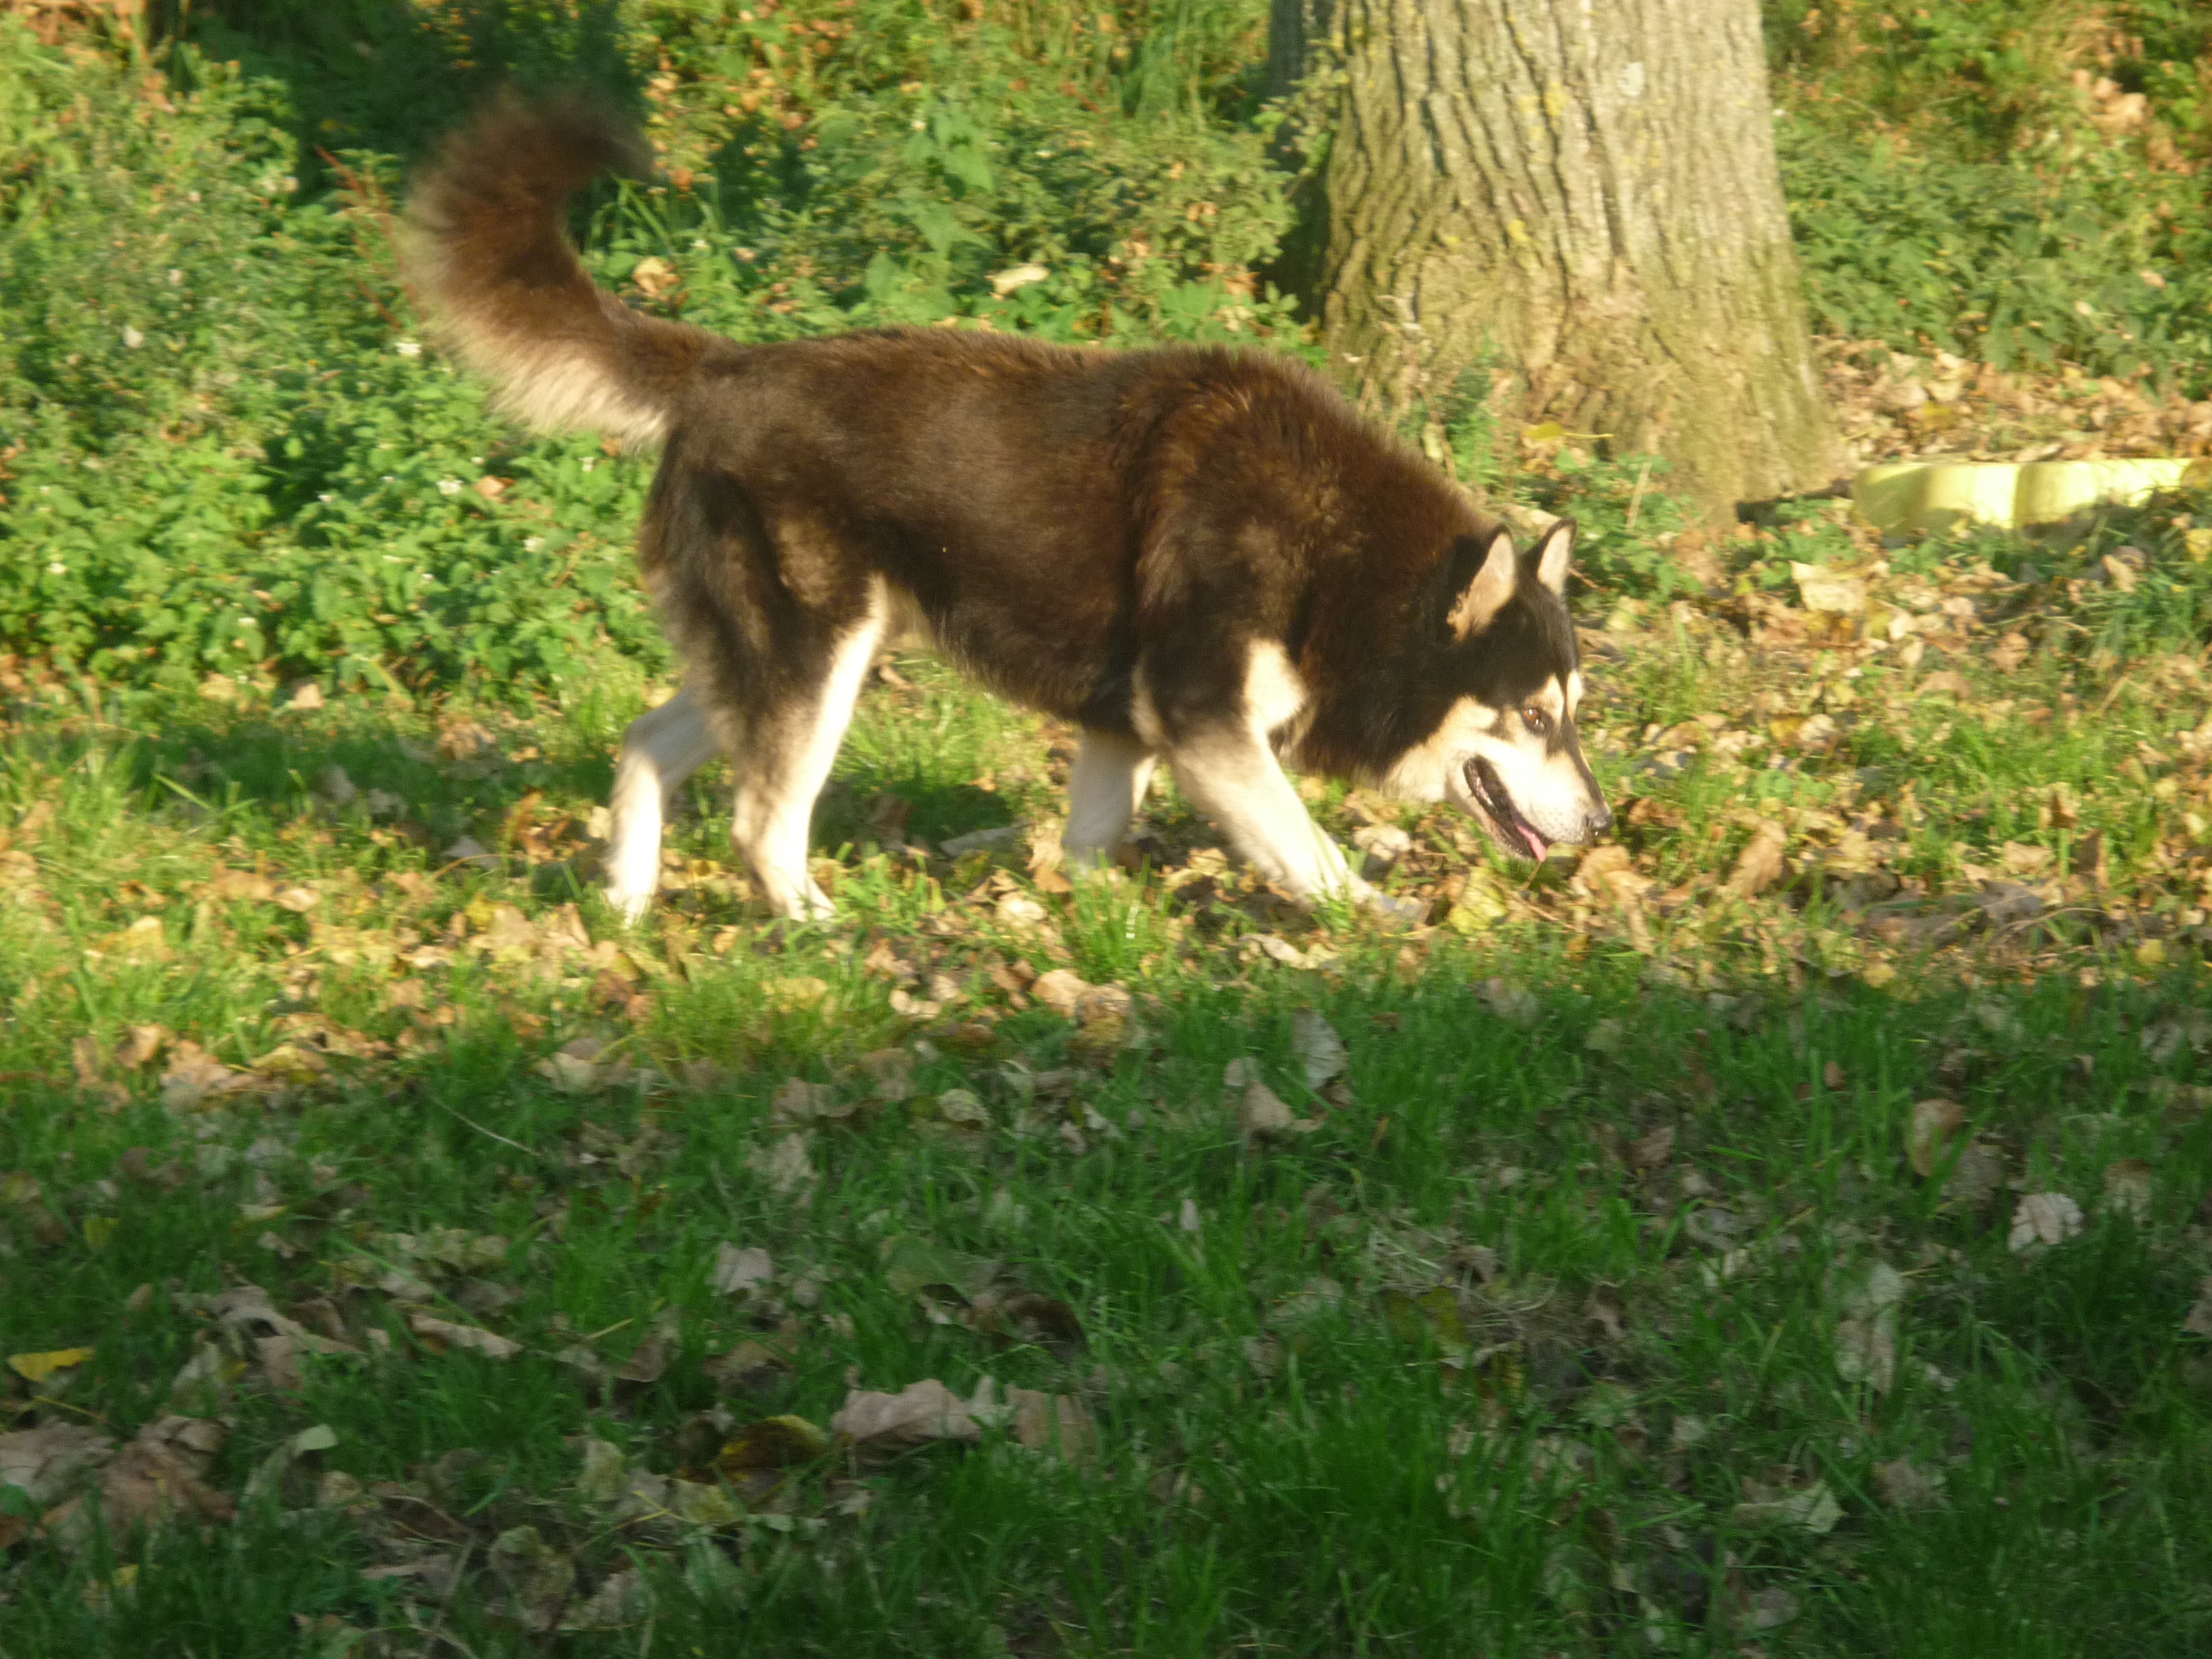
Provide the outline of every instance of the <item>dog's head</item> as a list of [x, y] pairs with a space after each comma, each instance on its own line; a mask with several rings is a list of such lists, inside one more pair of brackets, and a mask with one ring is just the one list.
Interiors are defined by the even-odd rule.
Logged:
[[1435, 664], [1446, 713], [1435, 733], [1407, 751], [1392, 769], [1384, 787], [1405, 799], [1450, 799], [1478, 821], [1509, 855], [1540, 860], [1553, 842], [1586, 843], [1611, 826], [1613, 816], [1580, 749], [1575, 721], [1583, 687], [1573, 625], [1563, 597], [1576, 534], [1571, 520], [1554, 523], [1525, 555], [1503, 528], [1458, 540], [1439, 571], [1425, 622], [1440, 635]]

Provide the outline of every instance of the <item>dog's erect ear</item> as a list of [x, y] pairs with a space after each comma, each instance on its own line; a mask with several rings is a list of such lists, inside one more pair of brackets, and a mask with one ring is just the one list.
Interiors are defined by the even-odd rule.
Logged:
[[1566, 580], [1577, 532], [1576, 523], [1569, 518], [1556, 520], [1543, 534], [1532, 551], [1538, 582], [1555, 594], [1564, 598]]
[[1453, 550], [1454, 593], [1446, 618], [1446, 626], [1453, 639], [1464, 641], [1487, 626], [1511, 598], [1517, 582], [1519, 556], [1510, 534], [1500, 527], [1481, 538], [1463, 538]]

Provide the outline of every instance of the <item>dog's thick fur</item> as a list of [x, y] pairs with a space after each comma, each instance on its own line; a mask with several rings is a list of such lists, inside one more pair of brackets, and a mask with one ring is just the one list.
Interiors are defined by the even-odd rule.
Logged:
[[752, 347], [630, 310], [590, 283], [562, 228], [567, 195], [599, 173], [648, 159], [625, 127], [584, 106], [497, 106], [453, 138], [413, 192], [414, 269], [452, 352], [493, 383], [502, 407], [539, 428], [587, 428], [664, 449], [640, 537], [643, 573], [689, 670], [684, 690], [626, 735], [614, 800], [611, 896], [635, 915], [654, 889], [665, 792], [718, 751], [730, 756], [737, 781], [733, 837], [771, 905], [793, 918], [827, 913], [805, 860], [808, 823], [872, 655], [887, 637], [917, 629], [989, 689], [1082, 727], [1065, 844], [1074, 857], [1105, 856], [1122, 840], [1158, 759], [1265, 875], [1299, 896], [1373, 896], [1310, 818], [1280, 762], [1360, 781], [1408, 799], [1455, 800], [1517, 856], [1593, 836], [1611, 821], [1574, 734], [1581, 680], [1564, 591], [1573, 529], [1559, 525], [1527, 555], [1431, 468], [1364, 422], [1314, 376], [1283, 358], [1209, 349], [1077, 349], [975, 331], [888, 331]]

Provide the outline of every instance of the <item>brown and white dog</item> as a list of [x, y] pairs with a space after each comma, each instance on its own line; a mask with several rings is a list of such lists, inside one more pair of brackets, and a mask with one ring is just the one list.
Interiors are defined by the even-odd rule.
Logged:
[[1081, 727], [1064, 844], [1078, 860], [1109, 856], [1125, 836], [1158, 762], [1267, 878], [1304, 899], [1338, 894], [1388, 908], [1310, 819], [1283, 765], [1349, 779], [1407, 800], [1456, 802], [1510, 855], [1540, 859], [1552, 842], [1584, 842], [1612, 822], [1575, 734], [1582, 677], [1565, 594], [1574, 527], [1562, 521], [1525, 552], [1437, 472], [1360, 418], [1314, 375], [1284, 358], [1194, 347], [1115, 352], [961, 331], [886, 331], [752, 346], [633, 311], [592, 285], [563, 232], [565, 198], [605, 169], [639, 169], [650, 156], [623, 123], [580, 105], [495, 106], [453, 138], [413, 191], [414, 270], [453, 354], [492, 382], [502, 408], [539, 429], [592, 429], [663, 450], [640, 536], [642, 573], [688, 671], [682, 693], [629, 728], [613, 795], [609, 897], [633, 918], [652, 898], [667, 793], [715, 754], [728, 756], [736, 782], [732, 837], [772, 908], [792, 919], [830, 913], [806, 863], [809, 823], [872, 657], [885, 639], [918, 631], [987, 688]]

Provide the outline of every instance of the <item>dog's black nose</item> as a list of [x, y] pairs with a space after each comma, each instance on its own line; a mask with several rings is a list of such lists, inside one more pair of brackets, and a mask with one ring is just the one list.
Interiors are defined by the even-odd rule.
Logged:
[[1588, 817], [1588, 834], [1592, 837], [1603, 834], [1612, 827], [1614, 822], [1614, 816], [1608, 805], [1601, 800]]

